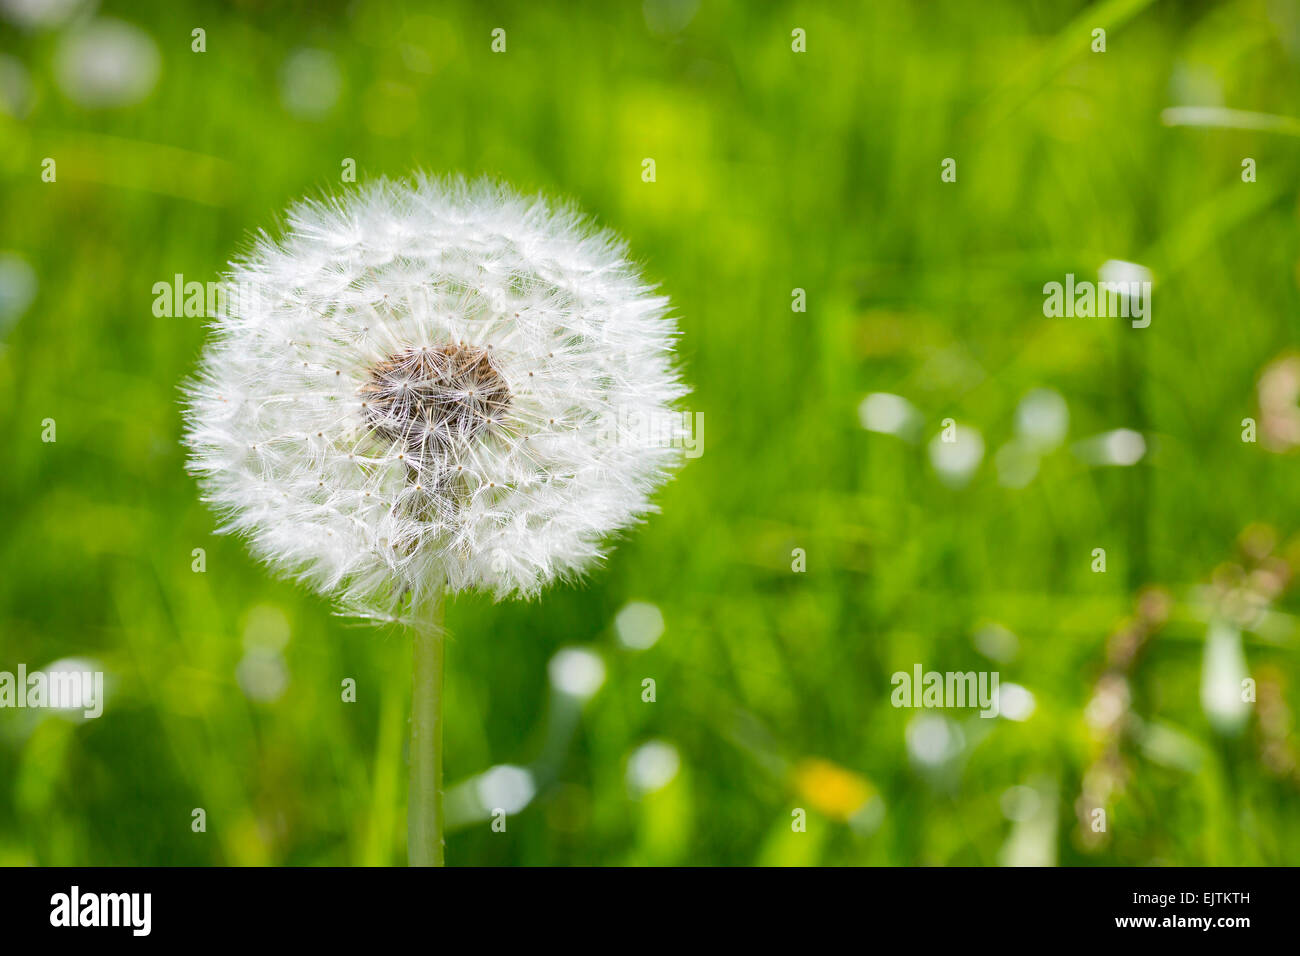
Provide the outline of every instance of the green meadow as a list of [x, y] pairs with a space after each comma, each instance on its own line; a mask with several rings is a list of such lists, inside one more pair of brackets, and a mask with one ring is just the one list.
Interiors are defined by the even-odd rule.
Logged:
[[[620, 235], [680, 318], [680, 359], [703, 446], [657, 498], [660, 513], [614, 542], [604, 567], [529, 604], [463, 596], [448, 604], [446, 755], [449, 865], [1282, 865], [1300, 856], [1300, 591], [1300, 5], [1283, 0], [813, 4], [654, 0], [624, 3], [172, 2], [0, 3], [0, 675], [71, 662], [104, 675], [103, 714], [0, 706], [0, 864], [405, 865], [409, 637], [334, 615], [327, 600], [270, 573], [218, 525], [186, 470], [179, 399], [206, 339], [207, 287], [261, 229], [275, 236], [292, 201], [418, 170], [490, 177], [575, 202]], [[1145, 327], [1121, 316], [1045, 315], [1046, 284], [1148, 281]], [[997, 673], [1001, 708], [898, 706], [896, 673]]]

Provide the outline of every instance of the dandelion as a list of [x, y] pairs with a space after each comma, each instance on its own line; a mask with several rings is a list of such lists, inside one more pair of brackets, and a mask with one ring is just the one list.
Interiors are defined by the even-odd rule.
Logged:
[[646, 442], [629, 423], [667, 418], [686, 392], [672, 361], [676, 333], [666, 298], [656, 295], [627, 260], [623, 244], [576, 212], [484, 180], [470, 183], [419, 176], [407, 182], [380, 181], [343, 198], [301, 202], [289, 211], [286, 234], [277, 241], [263, 233], [227, 277], [226, 304], [188, 394], [187, 431], [191, 467], [228, 531], [244, 535], [259, 558], [334, 598], [341, 612], [410, 626], [415, 636], [410, 825], [412, 862], [441, 863], [442, 612], [444, 595], [479, 589], [500, 598], [532, 598], [551, 582], [574, 578], [602, 559], [607, 538], [652, 511], [651, 495], [682, 461], [677, 442]]

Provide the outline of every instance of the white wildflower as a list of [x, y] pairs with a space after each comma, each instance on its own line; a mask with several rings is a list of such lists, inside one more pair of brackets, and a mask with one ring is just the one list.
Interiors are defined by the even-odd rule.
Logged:
[[208, 498], [228, 519], [223, 529], [247, 534], [258, 556], [334, 596], [353, 614], [399, 620], [404, 608], [439, 590], [485, 589], [499, 597], [535, 595], [547, 582], [576, 575], [602, 556], [602, 540], [653, 509], [649, 497], [681, 460], [676, 441], [647, 442], [637, 424], [683, 418], [673, 407], [685, 393], [671, 358], [676, 333], [665, 298], [654, 295], [625, 257], [622, 243], [575, 212], [485, 181], [470, 184], [419, 177], [410, 182], [381, 181], [339, 199], [303, 202], [289, 211], [287, 234], [277, 241], [263, 234], [227, 279], [227, 303], [189, 395], [187, 444]]

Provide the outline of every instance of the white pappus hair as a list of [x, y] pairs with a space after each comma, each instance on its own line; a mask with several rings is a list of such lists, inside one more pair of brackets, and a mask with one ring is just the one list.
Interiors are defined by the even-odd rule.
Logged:
[[534, 596], [550, 581], [574, 576], [602, 557], [602, 541], [654, 509], [649, 498], [681, 461], [679, 441], [646, 441], [644, 422], [682, 422], [676, 405], [686, 392], [672, 361], [676, 330], [665, 298], [654, 294], [625, 256], [624, 244], [573, 210], [521, 195], [498, 183], [414, 177], [411, 181], [382, 180], [338, 198], [304, 201], [289, 210], [286, 232], [278, 241], [263, 233], [226, 277], [226, 307], [219, 312], [196, 379], [188, 385], [186, 444], [207, 500], [226, 518], [221, 530], [245, 534], [257, 556], [334, 597], [348, 613], [391, 620], [438, 589], [485, 589], [497, 597]]

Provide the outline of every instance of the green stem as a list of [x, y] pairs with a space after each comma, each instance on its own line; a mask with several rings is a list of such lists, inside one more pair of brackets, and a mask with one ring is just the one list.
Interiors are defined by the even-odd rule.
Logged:
[[439, 592], [428, 613], [413, 631], [413, 679], [408, 810], [408, 858], [410, 866], [442, 866], [444, 862], [443, 833], [442, 755], [443, 745], [442, 708], [444, 659], [443, 597]]

